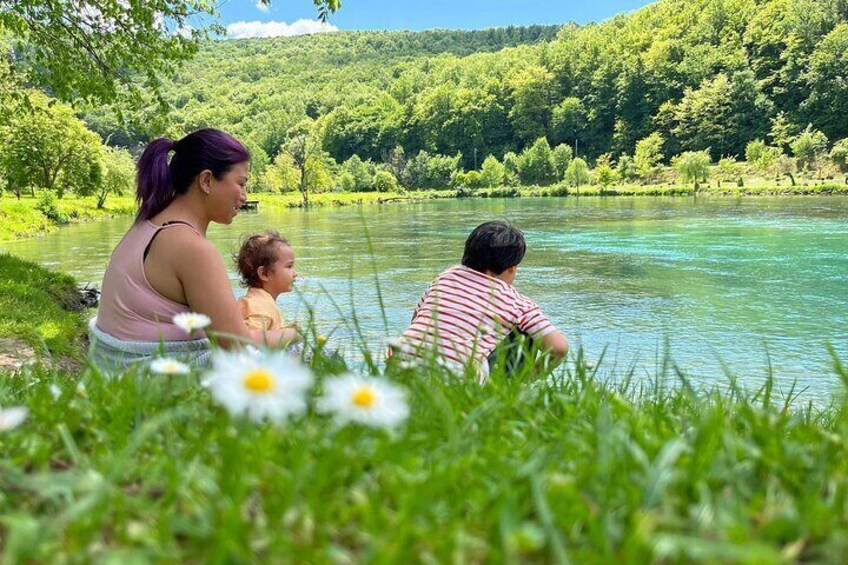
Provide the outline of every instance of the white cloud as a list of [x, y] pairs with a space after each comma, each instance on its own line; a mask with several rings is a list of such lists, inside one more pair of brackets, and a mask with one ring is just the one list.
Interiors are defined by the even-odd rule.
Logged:
[[290, 24], [276, 21], [265, 22], [255, 21], [247, 22], [241, 21], [227, 25], [227, 37], [231, 39], [258, 38], [264, 37], [293, 36], [311, 34], [337, 32], [338, 28], [330, 24], [323, 23], [315, 20], [301, 19]]
[[262, 0], [257, 0], [255, 6], [258, 9], [263, 12], [267, 13], [269, 10], [269, 5], [262, 2]]
[[192, 39], [193, 35], [194, 28], [186, 23], [185, 25], [181, 26], [176, 29], [175, 34], [182, 37], [186, 39]]

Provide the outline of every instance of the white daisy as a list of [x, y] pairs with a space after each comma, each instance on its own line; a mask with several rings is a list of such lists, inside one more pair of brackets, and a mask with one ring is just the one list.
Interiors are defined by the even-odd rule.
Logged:
[[48, 388], [54, 400], [58, 400], [60, 398], [62, 390], [55, 384], [50, 384]]
[[354, 422], [369, 426], [390, 428], [401, 424], [408, 418], [409, 412], [405, 390], [384, 379], [365, 377], [349, 373], [330, 379], [325, 382], [325, 393], [318, 401], [318, 409], [325, 412], [333, 413], [341, 423]]
[[76, 388], [76, 392], [78, 396], [85, 398], [87, 398], [87, 391], [86, 387], [84, 383], [81, 382], [77, 384]]
[[263, 351], [256, 354], [248, 354], [238, 351], [232, 352], [218, 351], [213, 355], [212, 368], [201, 382], [209, 389], [214, 399], [221, 404], [232, 414], [244, 414], [256, 421], [266, 418], [279, 423], [289, 416], [305, 413], [307, 406], [306, 393], [312, 383], [311, 372], [295, 359], [281, 352]]
[[3, 409], [0, 409], [0, 431], [7, 431], [15, 428], [21, 425], [27, 418], [29, 414], [29, 408], [20, 406]]
[[153, 373], [168, 375], [182, 375], [189, 374], [191, 369], [187, 364], [178, 361], [174, 359], [164, 357], [155, 359], [150, 364], [150, 369]]
[[195, 331], [202, 329], [211, 324], [211, 320], [207, 315], [191, 312], [185, 312], [177, 315], [173, 317], [173, 323], [190, 335]]

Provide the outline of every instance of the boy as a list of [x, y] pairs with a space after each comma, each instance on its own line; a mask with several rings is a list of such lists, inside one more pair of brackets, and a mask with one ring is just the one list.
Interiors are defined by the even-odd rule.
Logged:
[[519, 293], [512, 285], [526, 250], [526, 245], [522, 232], [506, 221], [496, 220], [479, 225], [466, 240], [461, 266], [452, 267], [442, 272], [425, 292], [416, 308], [411, 325], [402, 335], [397, 348], [403, 357], [420, 359], [434, 353], [439, 361], [455, 373], [464, 374], [466, 367], [471, 366], [482, 384], [488, 376], [488, 358], [499, 343], [515, 330], [528, 335], [539, 344], [541, 349], [556, 359], [562, 359], [568, 351], [568, 341], [552, 324], [535, 302]]

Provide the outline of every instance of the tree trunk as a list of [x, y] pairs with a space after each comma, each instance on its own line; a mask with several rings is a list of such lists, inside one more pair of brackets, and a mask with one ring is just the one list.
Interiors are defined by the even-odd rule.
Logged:
[[796, 181], [794, 175], [791, 173], [787, 173], [787, 175], [790, 179], [791, 183], [791, 186], [794, 187], [796, 186]]
[[304, 208], [308, 208], [310, 204], [309, 202], [307, 181], [306, 172], [306, 167], [304, 166], [301, 170], [301, 176], [300, 185], [299, 189], [303, 198]]

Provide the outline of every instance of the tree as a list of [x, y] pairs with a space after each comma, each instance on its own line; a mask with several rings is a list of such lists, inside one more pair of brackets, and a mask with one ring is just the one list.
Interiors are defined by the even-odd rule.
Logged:
[[505, 176], [504, 180], [505, 184], [512, 185], [518, 182], [518, 173], [520, 166], [520, 158], [515, 152], [507, 152], [504, 156], [503, 161]]
[[272, 192], [279, 192], [283, 193], [298, 190], [300, 179], [300, 173], [291, 156], [288, 152], [282, 151], [277, 156], [271, 166], [267, 167], [261, 178], [261, 184]]
[[395, 180], [405, 187], [409, 189], [412, 185], [408, 169], [408, 160], [406, 159], [404, 150], [402, 146], [398, 145], [383, 156], [384, 164]]
[[800, 128], [796, 125], [790, 122], [785, 112], [779, 112], [776, 117], [772, 120], [771, 130], [769, 135], [774, 145], [783, 153], [788, 151], [791, 143], [797, 136], [800, 132]]
[[599, 184], [606, 188], [615, 181], [617, 176], [616, 171], [612, 168], [611, 157], [609, 154], [602, 154], [597, 160], [594, 172], [594, 176]]
[[[48, 88], [52, 94], [65, 101], [88, 100], [107, 102], [128, 94], [137, 109], [142, 104], [139, 87], [147, 87], [164, 103], [161, 93], [162, 76], [173, 72], [178, 65], [195, 54], [201, 41], [223, 29], [215, 24], [195, 28], [190, 25], [199, 21], [205, 24], [216, 16], [215, 4], [204, 0], [158, 0], [153, 3], [121, 0], [102, 0], [74, 3], [58, 3], [51, 0], [0, 0], [0, 28], [11, 33], [17, 40], [17, 47], [9, 69], [15, 82]], [[325, 18], [340, 7], [340, 0], [314, 0], [321, 17]], [[10, 76], [0, 76], [0, 80], [7, 81]], [[259, 0], [265, 5], [270, 0]]]
[[459, 169], [461, 156], [448, 157], [439, 155], [432, 155], [425, 151], [420, 151], [417, 155], [408, 161], [404, 174], [408, 176], [410, 185], [417, 188], [442, 189], [449, 187], [454, 173]]
[[521, 182], [525, 184], [548, 184], [556, 180], [556, 173], [553, 162], [551, 149], [546, 138], [542, 137], [537, 140], [534, 144], [523, 152], [519, 160], [519, 168], [518, 172]]
[[96, 191], [97, 199], [97, 208], [102, 209], [109, 194], [121, 195], [132, 191], [135, 180], [135, 163], [131, 155], [127, 150], [120, 148], [105, 147], [102, 159], [102, 168], [103, 172], [102, 179]]
[[352, 186], [349, 190], [361, 192], [370, 190], [373, 184], [373, 175], [372, 171], [373, 165], [368, 161], [362, 161], [358, 155], [355, 154], [342, 164], [343, 174], [349, 174], [353, 182]]
[[848, 114], [848, 23], [844, 22], [838, 25], [818, 43], [809, 60], [809, 68], [806, 77], [811, 87], [809, 99], [804, 102], [803, 106], [819, 128], [826, 134], [833, 137], [842, 137], [848, 135], [848, 126], [845, 121]]
[[374, 189], [379, 192], [393, 192], [398, 190], [401, 187], [392, 172], [385, 170], [378, 170], [374, 176]]
[[585, 160], [578, 157], [572, 160], [566, 172], [565, 179], [569, 185], [576, 187], [589, 183], [591, 179], [589, 168]]
[[481, 174], [477, 171], [466, 171], [468, 172], [458, 171], [453, 175], [452, 184], [454, 187], [459, 189], [464, 188], [471, 188], [469, 189], [481, 188], [485, 186]]
[[587, 115], [585, 107], [579, 98], [573, 97], [567, 97], [558, 105], [553, 109], [551, 127], [553, 138], [556, 142], [567, 142], [570, 147], [576, 144], [583, 134], [587, 124]]
[[773, 166], [782, 154], [781, 150], [777, 147], [768, 146], [763, 140], [757, 139], [748, 143], [745, 150], [746, 161], [753, 167], [763, 173]]
[[481, 184], [486, 187], [498, 187], [503, 185], [505, 174], [505, 166], [499, 162], [496, 157], [489, 155], [483, 162], [480, 177]]
[[512, 92], [512, 108], [508, 114], [519, 140], [528, 141], [545, 135], [550, 119], [550, 113], [553, 75], [546, 69], [539, 66], [531, 66], [520, 71], [509, 80], [509, 86]]
[[776, 174], [780, 176], [781, 175], [787, 176], [790, 180], [793, 187], [796, 186], [796, 181], [794, 175], [797, 170], [797, 164], [795, 159], [787, 155], [780, 155], [775, 164]]
[[664, 138], [657, 131], [647, 137], [637, 142], [634, 157], [634, 162], [639, 175], [644, 181], [649, 182], [653, 180], [657, 172], [658, 165], [661, 163], [664, 157], [661, 151], [664, 143]]
[[89, 193], [100, 184], [102, 174], [101, 165], [102, 150], [99, 137], [87, 129], [83, 123], [75, 117], [71, 108], [62, 104], [50, 104], [46, 96], [34, 94], [29, 97], [29, 103], [20, 105], [17, 109], [18, 113], [4, 130], [4, 150], [0, 158], [9, 182], [18, 187], [29, 188], [34, 192], [35, 188], [54, 190], [60, 199], [66, 191]]
[[720, 160], [718, 164], [718, 186], [721, 187], [721, 182], [726, 181], [731, 181], [737, 177], [736, 169], [737, 163], [736, 159], [732, 157], [725, 157]]
[[326, 175], [323, 164], [322, 143], [321, 133], [317, 125], [311, 120], [307, 119], [301, 122], [289, 131], [287, 142], [284, 149], [291, 159], [292, 163], [298, 174], [298, 189], [302, 195], [304, 207], [309, 207], [309, 193], [321, 187]]
[[566, 171], [573, 157], [573, 153], [570, 146], [564, 144], [560, 144], [553, 149], [552, 158], [557, 180], [559, 181], [563, 180]]
[[399, 103], [386, 93], [369, 99], [353, 107], [343, 106], [328, 114], [324, 138], [324, 148], [339, 163], [355, 154], [365, 159], [378, 160], [398, 145], [401, 136], [400, 125], [402, 108]]
[[836, 142], [833, 147], [830, 153], [830, 158], [839, 168], [842, 173], [848, 172], [848, 138]]
[[616, 171], [619, 178], [625, 181], [632, 181], [638, 178], [639, 174], [633, 158], [626, 154], [623, 154], [618, 160]]
[[708, 175], [711, 162], [711, 158], [708, 150], [694, 152], [686, 152], [673, 158], [672, 165], [679, 173], [683, 182], [693, 182], [696, 190], [699, 188], [699, 181], [706, 182]]
[[760, 93], [752, 72], [739, 72], [731, 78], [720, 72], [715, 78], [704, 81], [698, 89], [688, 89], [680, 103], [675, 106], [673, 112], [674, 126], [671, 132], [681, 148], [697, 151], [712, 147], [715, 156], [740, 155], [749, 139], [765, 136], [766, 131], [763, 126], [767, 121], [769, 107], [767, 99]]
[[825, 154], [828, 142], [827, 137], [821, 132], [813, 128], [811, 123], [792, 143], [791, 147], [793, 155], [797, 160], [798, 166], [803, 170], [807, 170], [813, 168], [818, 162], [821, 157]]
[[343, 192], [354, 192], [356, 189], [356, 181], [354, 177], [349, 173], [344, 171], [339, 174], [337, 181], [338, 183], [338, 188]]

